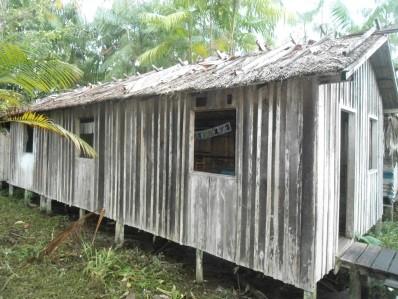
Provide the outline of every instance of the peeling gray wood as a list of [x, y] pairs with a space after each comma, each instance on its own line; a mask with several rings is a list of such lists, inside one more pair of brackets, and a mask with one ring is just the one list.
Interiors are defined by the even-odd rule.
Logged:
[[317, 159], [316, 186], [317, 219], [316, 224], [316, 279], [319, 279], [335, 267], [335, 257], [338, 253], [340, 177], [340, 116], [342, 110], [348, 110], [354, 119], [353, 124], [355, 131], [353, 142], [355, 148], [351, 154], [355, 158], [354, 173], [350, 174], [354, 197], [348, 204], [351, 205], [350, 218], [348, 225], [350, 235], [361, 235], [367, 232], [382, 217], [382, 193], [383, 153], [384, 149], [383, 142], [383, 134], [379, 133], [376, 141], [377, 163], [377, 168], [369, 171], [369, 117], [377, 117], [378, 132], [383, 132], [383, 106], [374, 71], [370, 62], [367, 61], [353, 73], [353, 80], [346, 82], [323, 84], [319, 86], [319, 102], [317, 108], [317, 115], [319, 119], [317, 127], [317, 148], [316, 155]]
[[[267, 83], [266, 85], [209, 91], [207, 95], [210, 109], [236, 109], [236, 176], [209, 174], [193, 171], [194, 120], [195, 110], [193, 96], [187, 93], [130, 99], [118, 102], [104, 102], [89, 106], [49, 112], [49, 116], [66, 128], [78, 133], [78, 117], [95, 117], [95, 147], [98, 153], [98, 159], [82, 159], [69, 143], [54, 135], [37, 131], [31, 174], [20, 167], [23, 138], [21, 128], [12, 125], [10, 182], [52, 199], [90, 211], [105, 207], [105, 215], [121, 225], [128, 225], [219, 257], [307, 290], [313, 290], [317, 281], [334, 266], [337, 244], [338, 190], [339, 136], [337, 132], [341, 98], [344, 105], [356, 111], [365, 111], [368, 106], [360, 103], [359, 98], [369, 98], [371, 115], [381, 116], [381, 101], [377, 91], [371, 89], [365, 94], [357, 95], [358, 90], [365, 87], [354, 73], [354, 81], [318, 86], [317, 78], [294, 79]], [[364, 167], [355, 163], [357, 199], [368, 194], [378, 200], [380, 173], [365, 174]], [[356, 218], [352, 230], [362, 232], [382, 213], [378, 203], [368, 201], [366, 208], [356, 200], [354, 204]], [[366, 155], [358, 151], [368, 139], [357, 137], [355, 155], [366, 161]], [[366, 120], [357, 118], [356, 125], [360, 132], [367, 130]], [[371, 68], [358, 70], [369, 75], [367, 80], [372, 80]], [[225, 104], [228, 93], [232, 95], [232, 104]], [[368, 211], [370, 219], [361, 216]], [[31, 178], [31, 189], [26, 187]], [[360, 190], [362, 185], [369, 189]]]

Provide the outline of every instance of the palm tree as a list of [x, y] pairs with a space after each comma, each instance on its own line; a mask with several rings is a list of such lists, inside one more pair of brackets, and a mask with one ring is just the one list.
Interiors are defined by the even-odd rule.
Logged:
[[68, 131], [45, 116], [34, 112], [20, 112], [28, 104], [30, 99], [44, 95], [44, 94], [69, 87], [74, 83], [82, 76], [82, 72], [75, 66], [53, 59], [41, 61], [30, 59], [28, 53], [17, 45], [0, 42], [0, 127], [7, 123], [18, 123], [43, 129], [57, 134], [69, 140], [86, 155], [92, 157], [96, 156], [95, 150], [84, 141], [74, 134]]
[[204, 57], [214, 54], [215, 50], [227, 52], [233, 55], [237, 52], [249, 52], [256, 48], [256, 40], [259, 35], [269, 44], [271, 44], [274, 30], [279, 19], [283, 16], [284, 12], [279, 2], [275, 0], [231, 0], [221, 1], [213, 0], [209, 1], [197, 0], [172, 0], [170, 7], [163, 6], [158, 13], [143, 13], [140, 18], [149, 28], [157, 33], [158, 45], [144, 52], [137, 60], [141, 63], [152, 63], [168, 56], [170, 62], [177, 61], [177, 57], [193, 62], [199, 56]]

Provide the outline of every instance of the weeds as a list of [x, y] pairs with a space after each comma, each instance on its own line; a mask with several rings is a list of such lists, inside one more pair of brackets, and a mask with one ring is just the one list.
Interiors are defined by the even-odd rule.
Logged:
[[112, 248], [106, 249], [105, 248], [97, 249], [93, 247], [87, 243], [83, 243], [83, 252], [86, 263], [83, 273], [90, 276], [92, 278], [97, 280], [106, 285], [106, 282], [109, 281], [110, 276], [117, 276], [120, 269], [120, 262], [117, 256]]
[[194, 279], [192, 268], [184, 269], [183, 265], [173, 262], [168, 262], [163, 255], [154, 255], [138, 248], [124, 248], [116, 250], [110, 246], [109, 236], [98, 231], [96, 246], [92, 245], [92, 237], [96, 227], [83, 231], [79, 238], [71, 239], [59, 246], [57, 252], [49, 257], [45, 256], [41, 259], [35, 259], [47, 244], [70, 225], [69, 220], [64, 216], [47, 217], [35, 209], [24, 206], [23, 199], [0, 197], [0, 298], [57, 298], [61, 299], [88, 298], [124, 298], [129, 294], [134, 294], [136, 299], [150, 299], [157, 295], [163, 294], [172, 299], [190, 298], [197, 299], [203, 298], [210, 299], [233, 298], [232, 290], [227, 290], [222, 293], [216, 290], [217, 285], [211, 288], [193, 283]]
[[375, 238], [376, 238], [382, 242], [382, 246], [390, 248], [394, 250], [398, 250], [398, 222], [394, 222], [388, 221], [387, 222], [383, 222], [380, 230], [378, 231], [372, 230], [369, 235]]

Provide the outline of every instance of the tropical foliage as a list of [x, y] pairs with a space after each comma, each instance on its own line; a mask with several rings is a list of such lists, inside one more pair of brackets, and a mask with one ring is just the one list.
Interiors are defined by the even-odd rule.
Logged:
[[30, 99], [34, 98], [49, 92], [69, 87], [79, 79], [82, 74], [80, 70], [74, 66], [55, 59], [39, 60], [30, 58], [27, 52], [17, 45], [0, 42], [0, 126], [8, 123], [13, 122], [36, 127], [55, 133], [69, 140], [78, 148], [84, 152], [87, 156], [95, 156], [95, 152], [88, 144], [72, 133], [66, 130], [43, 115], [31, 112], [19, 112], [19, 108], [28, 103]]

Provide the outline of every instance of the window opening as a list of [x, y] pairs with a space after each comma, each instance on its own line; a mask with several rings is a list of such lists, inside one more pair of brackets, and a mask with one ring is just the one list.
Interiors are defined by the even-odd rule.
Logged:
[[373, 119], [370, 119], [369, 126], [369, 169], [377, 169], [377, 121]]
[[26, 131], [25, 129], [26, 135], [26, 140], [25, 145], [24, 152], [29, 153], [33, 153], [33, 134], [34, 130], [33, 127], [27, 126], [26, 127]]
[[195, 125], [194, 148], [194, 170], [198, 171], [228, 175], [235, 175], [235, 147], [236, 125], [236, 110], [225, 110], [223, 111], [213, 111], [195, 112]]
[[[94, 147], [94, 119], [92, 118], [82, 118], [84, 119], [80, 119], [80, 138], [82, 139], [88, 144], [92, 147]], [[81, 151], [80, 153], [80, 157], [85, 158], [90, 158], [87, 156]]]
[[197, 97], [196, 100], [196, 107], [205, 107], [207, 104], [207, 98], [205, 97]]

